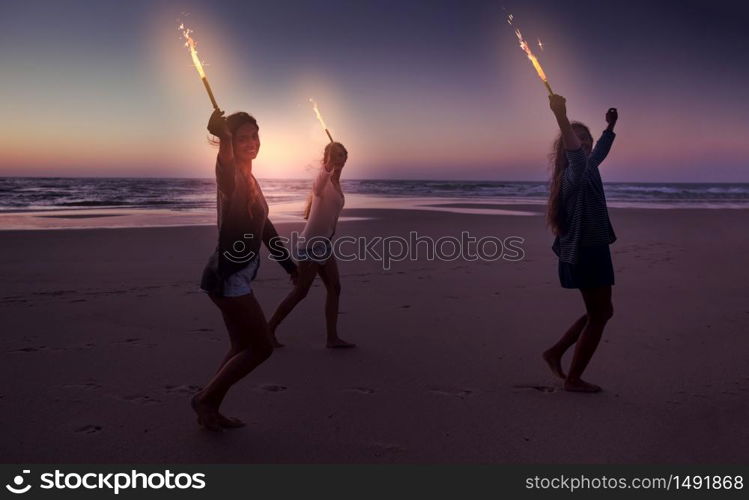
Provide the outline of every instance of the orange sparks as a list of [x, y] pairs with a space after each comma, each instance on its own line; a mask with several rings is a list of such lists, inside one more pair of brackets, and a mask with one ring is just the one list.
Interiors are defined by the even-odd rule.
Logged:
[[[546, 75], [537, 58], [531, 50], [528, 44], [524, 39], [522, 34], [518, 28], [515, 28], [515, 33], [518, 39], [521, 48], [526, 54], [536, 71], [539, 77], [543, 82], [547, 89], [549, 94], [553, 94]], [[513, 22], [513, 16], [510, 14], [507, 19], [508, 24], [514, 27]], [[539, 45], [543, 50], [543, 46], [539, 38]]]
[[203, 69], [203, 66], [198, 56], [196, 48], [196, 43], [190, 35], [192, 31], [184, 26], [184, 24], [180, 24], [179, 29], [182, 33], [182, 35], [185, 40], [185, 46], [189, 49], [193, 62], [193, 63], [201, 78], [206, 78], [206, 75]]
[[203, 69], [203, 66], [198, 56], [196, 48], [196, 43], [190, 35], [192, 31], [184, 26], [184, 24], [180, 24], [179, 29], [182, 33], [182, 35], [185, 40], [185, 46], [189, 48], [192, 60], [195, 67], [198, 72], [210, 99], [214, 109], [218, 110], [219, 108]]
[[545, 82], [548, 81], [543, 69], [527, 43], [524, 39], [520, 31], [516, 27], [515, 33], [519, 41], [521, 49], [525, 52], [527, 56], [532, 63], [537, 72], [539, 77]]

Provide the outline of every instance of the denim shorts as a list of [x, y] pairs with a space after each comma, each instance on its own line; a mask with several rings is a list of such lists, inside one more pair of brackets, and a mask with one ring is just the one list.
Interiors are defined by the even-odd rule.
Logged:
[[224, 281], [224, 297], [237, 297], [250, 294], [252, 291], [252, 282], [259, 265], [259, 258], [255, 258], [244, 268], [228, 276]]

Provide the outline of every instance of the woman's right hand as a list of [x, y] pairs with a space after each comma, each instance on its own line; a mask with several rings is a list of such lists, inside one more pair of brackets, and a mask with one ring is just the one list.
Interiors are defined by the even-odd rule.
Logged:
[[549, 95], [549, 101], [550, 107], [554, 114], [558, 117], [562, 117], [566, 116], [566, 100], [563, 96], [555, 94]]
[[225, 139], [232, 138], [224, 115], [224, 111], [217, 109], [213, 111], [210, 117], [207, 128], [210, 133], [220, 139]]

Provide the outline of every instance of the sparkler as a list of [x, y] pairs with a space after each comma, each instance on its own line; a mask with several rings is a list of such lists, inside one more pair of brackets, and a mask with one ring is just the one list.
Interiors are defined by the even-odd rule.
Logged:
[[189, 49], [193, 63], [204, 85], [213, 106], [214, 110], [218, 110], [219, 108], [208, 81], [201, 62], [198, 56], [196, 48], [196, 43], [190, 35], [192, 31], [184, 26], [184, 24], [180, 24], [179, 29], [182, 33], [182, 35], [185, 40], [185, 46]]
[[317, 118], [321, 126], [329, 138], [330, 142], [334, 142], [332, 136], [323, 119], [316, 102], [310, 97], [309, 101], [312, 105]]
[[[515, 28], [515, 33], [519, 41], [521, 49], [524, 51], [534, 67], [539, 77], [544, 84], [550, 95], [554, 94], [548, 82], [546, 75], [537, 58], [531, 50], [529, 45], [524, 39], [522, 34], [518, 28], [514, 27], [512, 14], [510, 14], [507, 19], [508, 24], [509, 24]], [[539, 46], [543, 51], [543, 46], [539, 38]]]

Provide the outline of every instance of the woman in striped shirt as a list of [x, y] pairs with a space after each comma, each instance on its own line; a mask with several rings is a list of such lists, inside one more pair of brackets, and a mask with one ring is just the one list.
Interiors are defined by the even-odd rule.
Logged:
[[[561, 133], [554, 146], [553, 158], [553, 174], [551, 178], [547, 220], [556, 237], [552, 248], [559, 258], [558, 270], [562, 287], [580, 290], [587, 311], [564, 334], [556, 344], [543, 353], [543, 357], [555, 375], [565, 380], [564, 390], [576, 392], [600, 392], [600, 387], [582, 380], [581, 376], [597, 348], [606, 324], [613, 314], [611, 288], [614, 283], [614, 274], [609, 247], [616, 239], [608, 214], [603, 186], [598, 167], [608, 154], [615, 136], [613, 130], [618, 118], [617, 109], [610, 108], [605, 116], [608, 126], [593, 148], [593, 137], [587, 126], [578, 122], [570, 123], [567, 117], [565, 97], [553, 94], [550, 98], [550, 106], [557, 120]], [[574, 343], [576, 347], [569, 372], [565, 375], [561, 365], [562, 356]]]

